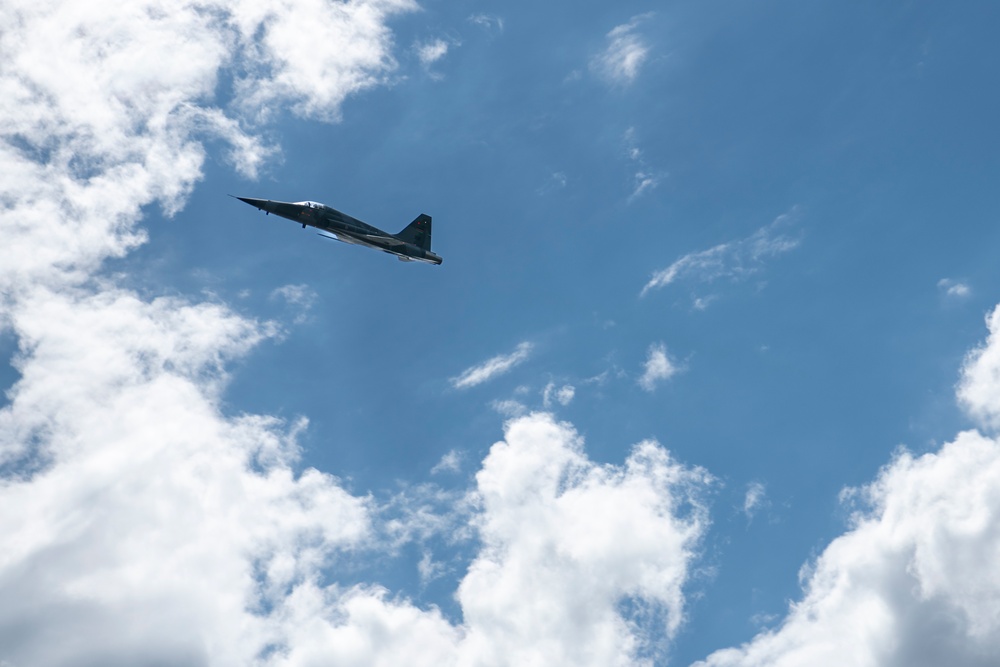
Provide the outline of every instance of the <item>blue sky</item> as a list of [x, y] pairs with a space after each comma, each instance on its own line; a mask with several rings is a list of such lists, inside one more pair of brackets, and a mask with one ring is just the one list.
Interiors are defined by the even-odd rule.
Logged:
[[[428, 664], [985, 664], [1000, 646], [996, 521], [1000, 517], [997, 348], [998, 261], [996, 33], [1000, 12], [993, 4], [728, 2], [524, 3], [246, 0], [193, 5], [154, 0], [83, 16], [69, 4], [13, 3], [0, 14], [15, 29], [0, 40], [5, 67], [2, 218], [6, 403], [0, 416], [0, 552], [0, 613], [0, 665], [159, 664]], [[226, 195], [323, 202], [393, 233], [421, 213], [431, 214], [441, 267], [397, 262], [390, 256], [321, 239], [283, 219], [266, 217]], [[44, 638], [73, 637], [62, 649]]]

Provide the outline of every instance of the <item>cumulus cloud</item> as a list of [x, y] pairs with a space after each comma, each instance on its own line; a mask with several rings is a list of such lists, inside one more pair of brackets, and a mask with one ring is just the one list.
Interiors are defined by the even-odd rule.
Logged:
[[[200, 175], [205, 156], [204, 139], [221, 138], [231, 146], [231, 158], [244, 173], [253, 174], [271, 149], [246, 130], [246, 118], [261, 118], [276, 101], [290, 101], [300, 113], [335, 118], [345, 96], [381, 81], [393, 65], [390, 34], [384, 23], [390, 15], [415, 7], [411, 2], [382, 0], [341, 4], [271, 0], [185, 4], [151, 0], [93, 7], [66, 2], [11, 1], [0, 7], [0, 19], [6, 27], [0, 51], [4, 67], [0, 75], [0, 117], [4, 118], [0, 156], [6, 176], [0, 187], [0, 223], [5, 231], [0, 263], [5, 266], [3, 292], [10, 294], [11, 281], [83, 280], [105, 257], [120, 256], [146, 239], [135, 227], [142, 206], [158, 201], [169, 215], [179, 210]], [[236, 82], [237, 95], [232, 107], [246, 114], [229, 113], [211, 104], [220, 73], [238, 59], [242, 76]]]
[[521, 342], [512, 353], [505, 355], [498, 355], [469, 368], [450, 380], [453, 387], [459, 389], [469, 388], [484, 383], [508, 372], [516, 366], [525, 361], [530, 355], [534, 346], [529, 342]]
[[787, 232], [796, 220], [794, 207], [790, 212], [779, 216], [770, 224], [761, 228], [745, 239], [721, 244], [707, 250], [691, 253], [680, 258], [666, 268], [655, 272], [641, 292], [642, 296], [651, 290], [661, 288], [682, 279], [700, 282], [709, 282], [724, 278], [743, 280], [761, 270], [765, 261], [796, 248], [801, 241]]
[[[699, 539], [706, 528], [707, 516], [699, 497], [710, 480], [704, 471], [681, 466], [653, 441], [636, 444], [623, 466], [601, 466], [588, 460], [576, 431], [544, 414], [534, 414], [509, 423], [504, 441], [493, 446], [476, 478], [476, 499], [483, 512], [477, 521], [483, 546], [460, 585], [458, 595], [466, 621], [465, 656], [473, 658], [464, 664], [534, 664], [625, 665], [634, 660], [637, 652], [648, 647], [650, 633], [674, 635], [683, 618], [683, 589]], [[659, 612], [663, 627], [644, 627], [641, 622], [623, 616], [620, 602], [629, 597]]]
[[957, 391], [959, 401], [966, 411], [984, 427], [993, 430], [1000, 428], [1000, 306], [998, 306], [985, 318], [989, 333], [986, 342], [971, 352], [966, 358]]
[[643, 389], [649, 392], [654, 391], [658, 383], [674, 376], [679, 370], [678, 366], [671, 360], [663, 343], [654, 343], [649, 348], [643, 370], [643, 375], [639, 378], [638, 383]]
[[642, 22], [649, 18], [651, 14], [644, 14], [632, 18], [628, 23], [620, 25], [611, 30], [606, 36], [607, 44], [605, 49], [590, 61], [590, 70], [611, 85], [625, 86], [634, 82], [648, 56], [649, 48], [646, 42], [637, 32]]
[[[378, 81], [392, 68], [386, 17], [414, 6], [404, 2], [294, 3], [271, 1], [177, 3], [154, 0], [109, 4], [11, 1], [0, 6], [4, 34], [0, 44], [0, 166], [6, 177], [0, 181], [0, 324], [17, 338], [19, 351], [13, 363], [20, 374], [0, 418], [0, 663], [39, 666], [78, 664], [273, 664], [294, 647], [294, 629], [285, 624], [316, 595], [331, 597], [337, 589], [319, 584], [321, 571], [349, 552], [366, 547], [372, 536], [371, 500], [349, 494], [332, 475], [298, 467], [297, 435], [306, 425], [261, 415], [224, 415], [221, 405], [227, 365], [278, 331], [275, 325], [240, 316], [222, 304], [140, 296], [99, 274], [105, 259], [122, 256], [147, 238], [137, 225], [143, 207], [158, 202], [168, 215], [178, 212], [201, 175], [206, 140], [223, 139], [236, 168], [251, 176], [271, 149], [253, 135], [250, 123], [277, 101], [290, 102], [301, 113], [334, 118], [344, 97]], [[212, 106], [220, 74], [238, 58], [241, 72], [232, 107]]]
[[[621, 466], [594, 464], [584, 453], [582, 440], [570, 425], [558, 423], [549, 415], [536, 413], [509, 422], [503, 440], [492, 446], [464, 503], [481, 545], [461, 581], [456, 595], [464, 621], [455, 625], [434, 608], [421, 609], [379, 587], [324, 588], [314, 584], [299, 585], [284, 602], [282, 618], [292, 635], [277, 664], [374, 664], [455, 665], [568, 664], [587, 666], [647, 664], [646, 656], [657, 653], [656, 638], [674, 635], [684, 619], [684, 588], [708, 521], [701, 498], [713, 481], [703, 470], [679, 465], [654, 441], [638, 443]], [[440, 577], [449, 567], [424, 549], [417, 568], [424, 583]], [[641, 614], [627, 614], [626, 599], [642, 610]]]
[[[240, 318], [220, 306], [160, 298], [148, 303], [123, 290], [69, 296], [40, 290], [25, 296], [10, 317], [21, 341], [20, 380], [11, 391], [12, 403], [0, 413], [0, 470], [7, 471], [0, 485], [0, 658], [15, 664], [47, 665], [132, 662], [253, 663], [269, 643], [288, 640], [279, 617], [264, 610], [283, 606], [287, 592], [309, 581], [340, 552], [362, 546], [370, 533], [369, 501], [349, 495], [334, 478], [314, 470], [293, 472], [298, 455], [296, 435], [306, 423], [286, 424], [266, 416], [223, 417], [218, 408], [226, 361], [242, 354], [269, 333], [267, 326]], [[60, 641], [46, 639], [58, 631]]]
[[[938, 451], [917, 456], [901, 449], [870, 485], [842, 492], [842, 500], [855, 506], [851, 529], [833, 541], [803, 572], [804, 599], [793, 604], [779, 628], [763, 632], [741, 647], [719, 650], [697, 665], [704, 667], [827, 665], [882, 665], [890, 667], [932, 667], [945, 664], [960, 667], [983, 667], [994, 664], [1000, 651], [1000, 500], [1000, 441], [975, 431], [961, 433]], [[988, 317], [989, 339], [966, 359], [958, 394], [963, 405], [988, 428], [997, 428], [1000, 402], [1000, 306]]]
[[948, 664], [960, 667], [993, 665], [1000, 648], [1000, 531], [1000, 443], [969, 431], [935, 453], [917, 457], [901, 452], [871, 485], [845, 494], [867, 506], [856, 515], [854, 528], [828, 545], [807, 574], [804, 599], [794, 604], [779, 629], [762, 633], [741, 647], [719, 651], [697, 664], [703, 667], [815, 665], [819, 667], [849, 664], [916, 667]]
[[[0, 86], [5, 124], [0, 153], [6, 177], [0, 185], [0, 305], [3, 325], [18, 338], [17, 381], [0, 416], [0, 663], [44, 667], [75, 664], [300, 665], [322, 663], [419, 665], [532, 663], [625, 664], [655, 635], [675, 631], [683, 617], [683, 587], [707, 520], [698, 498], [707, 476], [678, 464], [654, 442], [640, 443], [621, 467], [589, 462], [574, 431], [542, 414], [515, 420], [484, 462], [463, 512], [482, 543], [457, 593], [465, 619], [460, 625], [373, 584], [341, 585], [335, 567], [353, 554], [379, 546], [380, 535], [417, 540], [458, 519], [424, 511], [421, 503], [407, 503], [392, 526], [371, 497], [351, 495], [332, 475], [299, 467], [297, 435], [307, 424], [260, 415], [228, 415], [223, 409], [228, 365], [277, 332], [275, 324], [241, 316], [223, 304], [141, 296], [100, 275], [103, 260], [122, 255], [146, 239], [137, 225], [142, 207], [159, 201], [168, 212], [178, 210], [200, 176], [208, 131], [226, 134], [250, 166], [256, 144], [239, 117], [209, 106], [216, 79], [238, 52], [245, 77], [237, 82], [237, 109], [264, 111], [282, 101], [317, 117], [335, 117], [343, 96], [378, 81], [391, 65], [384, 19], [408, 2], [178, 4], [139, 1], [125, 6], [14, 2], [0, 8], [4, 33]], [[457, 384], [473, 387], [524, 361], [532, 347], [527, 343], [460, 376]], [[663, 626], [624, 614], [625, 599], [648, 605]], [[441, 575], [442, 566], [427, 549], [417, 567], [425, 581]], [[273, 295], [293, 303], [308, 303], [309, 291], [286, 285]]]
[[228, 19], [241, 41], [240, 56], [250, 60], [240, 66], [247, 74], [235, 81], [239, 106], [261, 118], [268, 118], [271, 108], [289, 106], [300, 115], [331, 120], [339, 117], [341, 103], [350, 95], [386, 82], [397, 66], [392, 53], [392, 34], [387, 25], [388, 20], [398, 13], [417, 9], [417, 4], [411, 0], [366, 0], [338, 3], [309, 0], [305, 2], [289, 2], [285, 0], [249, 0], [241, 3], [219, 1], [219, 8], [210, 7], [209, 15], [216, 13]]

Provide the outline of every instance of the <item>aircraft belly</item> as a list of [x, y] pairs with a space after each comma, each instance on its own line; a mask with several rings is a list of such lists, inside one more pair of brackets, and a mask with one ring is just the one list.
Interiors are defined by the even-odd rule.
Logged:
[[340, 229], [333, 228], [328, 230], [339, 238], [339, 239], [347, 243], [369, 247], [377, 247], [355, 236], [350, 233]]

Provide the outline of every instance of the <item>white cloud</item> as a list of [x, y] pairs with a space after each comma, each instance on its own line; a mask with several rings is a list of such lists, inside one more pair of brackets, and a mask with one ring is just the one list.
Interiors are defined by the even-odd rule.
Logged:
[[414, 49], [422, 66], [432, 80], [441, 80], [444, 78], [442, 74], [433, 70], [432, 66], [443, 59], [452, 47], [460, 46], [460, 42], [456, 41], [446, 41], [442, 39], [436, 39], [426, 42], [414, 44]]
[[[877, 665], [889, 667], [934, 667], [945, 664], [957, 667], [983, 667], [994, 664], [1000, 651], [1000, 510], [1000, 441], [972, 431], [963, 433], [936, 452], [918, 456], [901, 450], [868, 487], [844, 490], [841, 501], [858, 504], [850, 530], [833, 541], [811, 565], [803, 569], [804, 598], [792, 605], [779, 628], [761, 633], [743, 646], [717, 651], [698, 664], [703, 667]], [[987, 319], [990, 332], [986, 343], [967, 356], [958, 392], [962, 404], [987, 427], [995, 429], [1000, 421], [1000, 306]]]
[[653, 392], [659, 382], [669, 379], [679, 371], [678, 366], [669, 358], [664, 343], [657, 343], [650, 345], [644, 365], [643, 375], [639, 378], [638, 383], [643, 389], [649, 392]]
[[392, 35], [386, 24], [397, 13], [416, 10], [418, 5], [411, 0], [375, 0], [335, 3], [312, 0], [293, 2], [285, 0], [256, 0], [236, 4], [220, 2], [219, 12], [229, 17], [245, 51], [239, 55], [250, 60], [240, 68], [248, 74], [236, 82], [241, 107], [266, 119], [272, 107], [292, 104], [293, 110], [302, 115], [324, 119], [338, 119], [341, 104], [349, 95], [385, 82], [397, 65], [391, 53]]
[[[284, 105], [318, 118], [335, 118], [345, 96], [383, 80], [393, 67], [387, 17], [416, 6], [409, 2], [205, 2], [189, 5], [148, 0], [115, 5], [14, 1], [0, 7], [4, 38], [0, 43], [0, 114], [5, 120], [0, 159], [5, 178], [0, 184], [0, 288], [3, 325], [19, 338], [18, 380], [0, 419], [0, 662], [43, 667], [71, 664], [489, 664], [515, 658], [548, 663], [571, 655], [577, 664], [625, 663], [656, 628], [621, 615], [620, 600], [636, 598], [661, 611], [671, 632], [683, 618], [683, 588], [706, 515], [695, 500], [705, 474], [676, 465], [655, 443], [639, 444], [623, 467], [597, 466], [585, 458], [577, 435], [543, 415], [516, 420], [482, 466], [470, 515], [484, 543], [458, 593], [467, 622], [453, 626], [434, 608], [422, 609], [373, 585], [340, 586], [325, 579], [353, 552], [376, 546], [380, 533], [418, 540], [448, 521], [408, 505], [402, 527], [383, 525], [372, 498], [352, 496], [334, 477], [311, 469], [296, 471], [301, 420], [288, 425], [267, 415], [228, 416], [222, 410], [227, 365], [276, 332], [275, 325], [242, 317], [223, 305], [174, 298], [146, 299], [99, 276], [102, 260], [123, 255], [146, 238], [136, 226], [143, 207], [158, 201], [168, 213], [179, 211], [201, 173], [207, 137], [229, 141], [238, 167], [251, 174], [268, 151], [247, 129], [246, 120], [210, 105], [217, 80], [229, 64], [239, 61], [236, 107], [258, 120]], [[483, 382], [526, 359], [528, 343], [461, 376], [466, 387]], [[309, 291], [286, 285], [274, 294], [300, 306], [310, 301]], [[429, 554], [418, 566], [427, 580], [441, 571]], [[545, 575], [542, 598], [532, 572]]]
[[561, 405], [566, 406], [572, 401], [575, 396], [575, 388], [571, 385], [567, 384], [557, 388], [554, 382], [549, 382], [542, 391], [544, 408], [549, 408], [555, 401]]
[[536, 193], [539, 195], [544, 195], [556, 190], [565, 188], [568, 182], [568, 178], [564, 172], [558, 171], [552, 173], [549, 179], [543, 185], [536, 189]]
[[629, 199], [630, 201], [634, 200], [649, 191], [657, 187], [661, 179], [660, 175], [642, 171], [637, 171], [634, 176], [634, 187]]
[[762, 633], [742, 647], [715, 652], [700, 666], [770, 666], [813, 665], [817, 667], [849, 665], [986, 667], [1000, 654], [1000, 530], [1000, 443], [969, 431], [935, 453], [917, 457], [901, 452], [870, 486], [844, 495], [863, 500], [869, 509], [856, 515], [854, 528], [828, 545], [807, 574], [805, 597], [793, 605], [779, 629]]
[[282, 299], [290, 304], [300, 306], [308, 309], [313, 305], [317, 297], [315, 290], [304, 284], [294, 285], [290, 284], [274, 289], [270, 295], [270, 299]]
[[442, 576], [446, 573], [447, 569], [444, 563], [434, 560], [431, 552], [425, 550], [417, 566], [421, 584], [425, 586], [430, 582]]
[[289, 284], [273, 290], [268, 298], [275, 300], [282, 300], [294, 307], [297, 312], [293, 321], [297, 324], [301, 324], [307, 320], [308, 314], [318, 297], [317, 293], [310, 287], [304, 284], [294, 285]]
[[502, 17], [481, 13], [469, 16], [468, 21], [470, 22], [492, 31], [503, 32], [504, 24]]
[[770, 224], [757, 230], [753, 235], [741, 240], [718, 245], [707, 250], [691, 253], [680, 258], [665, 269], [655, 272], [642, 291], [642, 296], [651, 290], [661, 288], [683, 278], [701, 282], [709, 282], [722, 278], [741, 280], [759, 271], [766, 260], [796, 248], [800, 241], [785, 232], [795, 221], [796, 208], [789, 212], [779, 216]]
[[742, 509], [748, 520], [751, 520], [758, 510], [766, 504], [766, 488], [763, 483], [754, 481], [748, 484]]
[[305, 422], [289, 426], [265, 416], [223, 417], [218, 410], [226, 360], [241, 355], [269, 333], [267, 326], [240, 318], [221, 306], [161, 298], [147, 304], [127, 291], [107, 290], [100, 294], [56, 294], [40, 288], [24, 295], [11, 317], [24, 351], [17, 363], [23, 377], [11, 391], [11, 404], [0, 412], [0, 461], [6, 471], [0, 492], [0, 657], [18, 665], [102, 664], [165, 662], [251, 664], [268, 643], [288, 640], [279, 615], [264, 610], [284, 606], [287, 593], [311, 580], [340, 552], [363, 546], [370, 532], [369, 501], [351, 496], [330, 476], [311, 469], [296, 475], [291, 468], [299, 455], [295, 437]]
[[654, 172], [650, 170], [643, 156], [643, 152], [637, 144], [635, 127], [631, 127], [626, 130], [624, 137], [626, 148], [626, 153], [630, 161], [635, 162], [636, 170], [633, 177], [633, 190], [628, 199], [630, 203], [649, 191], [656, 188], [664, 178], [665, 174]]
[[200, 176], [206, 152], [203, 140], [223, 139], [238, 170], [252, 176], [270, 151], [238, 116], [211, 105], [222, 70], [238, 60], [237, 107], [257, 117], [263, 109], [291, 99], [299, 112], [333, 118], [346, 95], [379, 81], [392, 67], [385, 18], [414, 4], [381, 0], [346, 4], [270, 1], [176, 3], [156, 0], [112, 4], [14, 0], [0, 5], [0, 93], [0, 171], [0, 295], [0, 324], [18, 338], [18, 380], [0, 414], [0, 663], [21, 665], [114, 664], [274, 664], [296, 641], [286, 623], [314, 590], [331, 597], [337, 589], [316, 587], [321, 572], [344, 555], [369, 544], [372, 532], [371, 499], [352, 496], [333, 477], [312, 469], [297, 471], [297, 434], [306, 424], [257, 415], [226, 416], [221, 408], [226, 364], [277, 332], [275, 325], [242, 317], [222, 305], [175, 298], [145, 299], [98, 274], [104, 259], [122, 256], [147, 238], [137, 226], [142, 207], [158, 202], [168, 215], [178, 212]]
[[334, 118], [345, 96], [379, 82], [392, 67], [390, 33], [383, 23], [390, 15], [416, 7], [409, 1], [376, 0], [341, 4], [263, 0], [239, 2], [210, 1], [184, 5], [158, 0], [84, 7], [78, 3], [13, 0], [0, 7], [5, 33], [0, 48], [0, 117], [5, 118], [0, 160], [6, 175], [0, 187], [0, 221], [5, 241], [0, 250], [4, 293], [11, 293], [11, 282], [82, 281], [104, 258], [120, 256], [146, 239], [135, 227], [141, 207], [158, 201], [169, 215], [178, 211], [200, 175], [206, 151], [200, 140], [220, 137], [232, 147], [232, 158], [240, 170], [252, 175], [271, 150], [246, 130], [245, 122], [211, 105], [220, 72], [238, 60], [241, 73], [236, 106], [256, 117], [281, 101], [292, 100], [299, 112]]
[[938, 282], [938, 286], [947, 296], [955, 298], [964, 298], [970, 296], [971, 290], [969, 286], [961, 282], [947, 278], [943, 278]]
[[969, 353], [963, 366], [962, 373], [957, 392], [959, 401], [966, 411], [984, 427], [990, 429], [1000, 429], [1000, 306], [997, 306], [986, 318], [989, 334], [985, 343]]
[[498, 355], [469, 368], [450, 380], [453, 387], [463, 389], [476, 386], [508, 372], [528, 358], [533, 350], [533, 344], [529, 342], [521, 342], [513, 352], [507, 355]]
[[[708, 521], [700, 499], [711, 480], [703, 470], [679, 465], [654, 441], [637, 444], [623, 466], [596, 465], [584, 455], [581, 439], [570, 426], [557, 423], [547, 414], [534, 414], [508, 423], [504, 440], [491, 447], [468, 498], [481, 545], [456, 593], [464, 621], [454, 626], [434, 608], [422, 610], [378, 587], [324, 588], [312, 583], [297, 587], [282, 606], [282, 623], [292, 634], [279, 664], [473, 665], [568, 664], [587, 666], [649, 664], [643, 657], [655, 652], [652, 638], [675, 634], [685, 614], [683, 589]], [[426, 582], [441, 575], [446, 567], [425, 550], [417, 567]], [[624, 614], [623, 600], [633, 600], [645, 613], [632, 617]]]
[[649, 14], [635, 16], [627, 23], [616, 27], [606, 35], [607, 45], [604, 51], [592, 58], [590, 65], [590, 70], [610, 84], [621, 86], [629, 85], [637, 78], [641, 67], [648, 57], [649, 48], [645, 41], [636, 32], [641, 23], [648, 18]]
[[509, 423], [504, 442], [494, 445], [477, 476], [477, 496], [483, 512], [478, 521], [483, 548], [460, 585], [458, 596], [466, 621], [465, 664], [531, 664], [630, 665], [637, 650], [645, 646], [649, 632], [660, 634], [664, 627], [643, 627], [642, 623], [622, 617], [619, 602], [630, 596], [661, 612], [668, 636], [675, 633], [683, 617], [683, 586], [707, 518], [697, 496], [709, 481], [704, 471], [680, 467], [653, 441], [637, 444], [623, 467], [599, 466], [586, 459], [579, 436], [565, 424], [558, 424], [548, 415], [536, 414]]
[[421, 63], [424, 67], [428, 67], [442, 58], [446, 55], [449, 49], [449, 43], [441, 39], [437, 39], [430, 42], [416, 45], [416, 50]]
[[695, 297], [692, 302], [692, 306], [695, 310], [702, 311], [707, 310], [708, 306], [717, 298], [713, 294], [705, 297]]
[[511, 399], [495, 400], [491, 403], [491, 407], [498, 413], [506, 417], [518, 417], [527, 414], [528, 410], [526, 406], [517, 400]]
[[436, 465], [430, 470], [431, 474], [437, 474], [443, 472], [458, 472], [461, 468], [462, 463], [464, 456], [461, 451], [453, 449], [446, 453]]
[[[639, 443], [622, 466], [598, 465], [587, 459], [575, 430], [543, 413], [513, 420], [483, 462], [467, 505], [481, 545], [457, 592], [464, 622], [454, 626], [434, 608], [421, 609], [377, 586], [322, 584], [318, 572], [340, 551], [358, 546], [371, 531], [367, 502], [347, 495], [331, 478], [311, 470], [296, 478], [280, 460], [294, 454], [294, 438], [255, 417], [225, 425], [209, 409], [198, 422], [186, 408], [165, 415], [177, 428], [167, 431], [156, 418], [169, 394], [129, 387], [118, 395], [145, 409], [117, 402], [90, 416], [103, 430], [65, 420], [67, 432], [91, 434], [63, 461], [31, 479], [3, 485], [0, 525], [10, 547], [0, 552], [0, 629], [4, 658], [16, 664], [53, 665], [100, 659], [102, 664], [177, 662], [200, 664], [529, 664], [640, 665], [662, 635], [673, 636], [684, 618], [684, 587], [708, 520], [700, 499], [711, 480], [703, 470], [681, 466], [654, 442]], [[448, 569], [425, 548], [417, 568], [425, 584]], [[405, 529], [442, 530], [440, 518], [417, 513]], [[148, 425], [148, 436], [132, 447], [134, 430], [114, 414]], [[621, 603], [628, 598], [641, 607], [644, 613], [629, 617]], [[264, 462], [259, 472], [249, 472], [251, 461]], [[177, 389], [191, 391], [191, 383], [177, 382]], [[60, 642], [46, 639], [58, 627]], [[117, 432], [126, 442], [108, 439]]]

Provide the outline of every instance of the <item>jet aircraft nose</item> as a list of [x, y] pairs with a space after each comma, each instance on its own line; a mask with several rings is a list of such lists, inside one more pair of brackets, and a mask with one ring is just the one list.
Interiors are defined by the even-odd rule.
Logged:
[[253, 198], [234, 197], [241, 201], [262, 210], [268, 211], [270, 209], [268, 205], [270, 204], [269, 200]]

